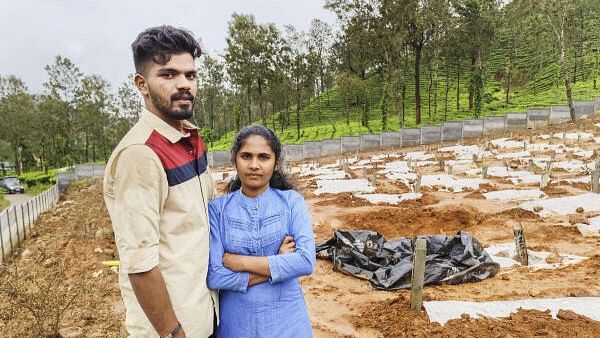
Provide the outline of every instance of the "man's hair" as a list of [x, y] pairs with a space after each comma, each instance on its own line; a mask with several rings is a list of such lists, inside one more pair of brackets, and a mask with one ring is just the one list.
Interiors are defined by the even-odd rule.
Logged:
[[148, 62], [152, 61], [158, 64], [163, 65], [169, 62], [171, 55], [175, 54], [190, 53], [194, 59], [202, 55], [201, 46], [192, 33], [187, 30], [167, 25], [152, 27], [147, 29], [140, 33], [131, 45], [133, 53], [135, 69], [137, 73], [143, 74]]

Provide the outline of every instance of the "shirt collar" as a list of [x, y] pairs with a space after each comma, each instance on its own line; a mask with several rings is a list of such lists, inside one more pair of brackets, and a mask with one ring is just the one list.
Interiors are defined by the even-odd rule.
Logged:
[[242, 191], [241, 187], [235, 192], [239, 195], [238, 196], [241, 201], [243, 206], [250, 207], [251, 207], [263, 202], [268, 199], [272, 189], [269, 185], [266, 190], [254, 198], [246, 196], [242, 193]]
[[188, 121], [183, 119], [183, 126], [186, 131], [186, 135], [183, 134], [178, 130], [174, 128], [153, 113], [150, 112], [145, 108], [140, 118], [144, 122], [151, 128], [155, 130], [170, 141], [172, 143], [176, 143], [184, 137], [189, 136], [191, 130], [197, 130], [197, 127]]

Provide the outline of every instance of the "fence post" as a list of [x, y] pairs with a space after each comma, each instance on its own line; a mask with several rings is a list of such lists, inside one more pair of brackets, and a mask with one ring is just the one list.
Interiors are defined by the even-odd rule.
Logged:
[[23, 204], [21, 204], [21, 214], [22, 224], [24, 236], [23, 240], [26, 240], [26, 231], [25, 224], [24, 213]]
[[10, 210], [7, 210], [7, 220], [8, 226], [9, 236], [10, 252], [12, 256], [13, 251], [12, 234], [11, 228], [10, 215]]
[[412, 277], [411, 288], [410, 301], [411, 309], [416, 312], [420, 311], [422, 303], [422, 298], [424, 277], [425, 267], [425, 260], [427, 249], [427, 244], [425, 239], [421, 238], [416, 240], [414, 251], [413, 262]]
[[28, 201], [27, 202], [28, 219], [28, 226], [30, 234], [31, 234], [31, 222], [32, 224], [31, 212], [30, 208], [31, 200], [30, 200]]
[[33, 200], [34, 214], [34, 220], [38, 219], [37, 218], [39, 208], [38, 197], [37, 195]]
[[16, 206], [13, 207], [15, 221], [16, 225], [17, 243], [17, 247], [20, 246], [20, 236], [18, 220], [16, 208]]
[[3, 236], [2, 217], [2, 213], [0, 213], [0, 248], [2, 252], [2, 263], [6, 262], [5, 261], [5, 256], [4, 243]]

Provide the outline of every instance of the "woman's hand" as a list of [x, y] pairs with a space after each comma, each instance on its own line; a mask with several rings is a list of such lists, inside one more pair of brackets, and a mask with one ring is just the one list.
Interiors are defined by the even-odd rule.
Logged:
[[292, 236], [286, 236], [282, 242], [278, 253], [280, 254], [291, 253], [295, 252], [295, 242]]

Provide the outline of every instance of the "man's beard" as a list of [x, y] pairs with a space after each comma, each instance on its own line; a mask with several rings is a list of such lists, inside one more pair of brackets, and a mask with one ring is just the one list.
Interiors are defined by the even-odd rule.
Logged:
[[[159, 111], [163, 113], [167, 116], [175, 120], [185, 120], [191, 118], [193, 115], [194, 101], [195, 97], [189, 91], [185, 92], [178, 92], [172, 95], [171, 96], [169, 101], [164, 100], [164, 98], [158, 95], [155, 95], [153, 91], [149, 89], [149, 95], [151, 99], [153, 104]], [[173, 110], [173, 103], [177, 100], [181, 99], [189, 99], [191, 103], [188, 108], [181, 108], [177, 111]]]

